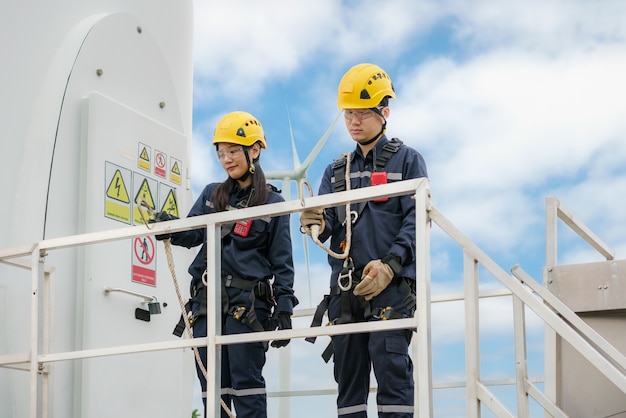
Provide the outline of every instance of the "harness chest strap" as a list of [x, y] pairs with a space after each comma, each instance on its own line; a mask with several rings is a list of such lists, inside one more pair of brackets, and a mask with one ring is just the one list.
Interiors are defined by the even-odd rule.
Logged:
[[[384, 171], [386, 165], [391, 156], [397, 152], [403, 146], [403, 142], [397, 138], [393, 138], [383, 145], [381, 153], [376, 158], [374, 166], [376, 172], [380, 172]], [[346, 166], [348, 163], [346, 155], [334, 161], [332, 169], [335, 181], [333, 191], [336, 192], [345, 191], [346, 187], [345, 176]], [[337, 207], [338, 214], [338, 218], [342, 224], [344, 223], [346, 218], [345, 207], [343, 206]], [[365, 206], [365, 203], [360, 203], [357, 218]]]

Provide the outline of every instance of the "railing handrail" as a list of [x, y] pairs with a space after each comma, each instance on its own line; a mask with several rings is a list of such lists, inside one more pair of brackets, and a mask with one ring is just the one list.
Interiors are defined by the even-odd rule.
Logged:
[[[430, 365], [430, 304], [453, 301], [464, 300], [470, 295], [476, 299], [509, 296], [535, 312], [544, 323], [549, 324], [565, 335], [575, 348], [585, 345], [581, 352], [626, 394], [626, 358], [615, 354], [613, 347], [587, 330], [581, 334], [572, 330], [553, 310], [537, 297], [538, 291], [534, 284], [528, 288], [530, 278], [518, 267], [512, 268], [513, 276], [506, 272], [475, 244], [465, 236], [428, 201], [425, 208], [429, 220], [434, 222], [464, 250], [467, 260], [475, 266], [479, 263], [506, 287], [489, 289], [462, 294], [450, 294], [431, 297], [428, 283], [423, 283], [422, 295], [429, 304], [422, 313], [426, 318], [418, 317], [387, 321], [346, 324], [329, 327], [301, 328], [232, 335], [220, 335], [209, 325], [208, 336], [204, 338], [180, 339], [113, 347], [53, 353], [31, 347], [31, 353], [18, 353], [0, 356], [0, 366], [11, 366], [30, 362], [31, 373], [38, 373], [33, 369], [38, 365], [59, 361], [212, 345], [216, 346], [246, 342], [336, 335], [357, 332], [371, 332], [389, 329], [419, 328], [421, 339], [415, 344], [421, 344], [421, 352], [414, 347], [413, 355], [418, 361], [429, 363], [419, 372], [429, 374], [416, 391], [428, 389], [428, 394], [421, 394], [419, 401], [427, 403], [415, 406], [420, 409], [418, 416], [432, 416], [432, 380]], [[360, 202], [386, 196], [397, 196], [427, 190], [428, 179], [413, 179], [379, 186], [293, 200], [248, 208], [152, 224], [150, 230], [143, 225], [42, 240], [36, 243], [0, 251], [0, 263], [33, 270], [33, 276], [40, 270], [53, 271], [41, 261], [51, 250], [200, 228], [207, 228], [208, 233], [216, 232], [221, 225], [238, 221], [299, 212], [306, 209], [336, 206], [351, 202]], [[609, 260], [613, 258], [613, 252], [566, 209], [553, 200], [554, 215], [567, 219], [566, 223]], [[566, 416], [549, 398], [532, 384], [543, 380], [519, 375], [517, 379], [500, 384], [516, 383], [525, 387], [521, 389], [525, 395], [534, 397], [544, 409], [558, 416]], [[512, 416], [487, 388], [490, 382], [479, 377], [472, 382], [474, 401], [481, 401], [500, 416]], [[220, 267], [215, 243], [208, 242], [208, 257], [217, 257], [216, 270]], [[294, 317], [310, 316], [315, 312], [311, 309], [296, 310]], [[216, 304], [215, 290], [208, 289], [208, 296]], [[306, 393], [309, 391], [289, 391], [288, 393]], [[31, 256], [30, 263], [21, 257]], [[594, 346], [592, 353], [585, 344]], [[208, 279], [215, 280], [215, 271]], [[561, 313], [562, 307], [555, 304]]]

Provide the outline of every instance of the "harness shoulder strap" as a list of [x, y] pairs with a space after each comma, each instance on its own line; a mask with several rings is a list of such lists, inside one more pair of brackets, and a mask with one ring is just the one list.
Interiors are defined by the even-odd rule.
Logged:
[[334, 161], [332, 168], [335, 181], [333, 187], [333, 192], [338, 192], [347, 190], [346, 189], [345, 175], [346, 169], [347, 160], [347, 156], [348, 155], [344, 154]]
[[[384, 171], [386, 164], [393, 154], [397, 153], [404, 144], [399, 138], [393, 138], [383, 145], [381, 153], [378, 155], [374, 164], [374, 171], [380, 172]], [[333, 174], [335, 181], [333, 189], [334, 192], [345, 191], [346, 189], [345, 174], [346, 172], [347, 156], [343, 155], [333, 162]], [[339, 220], [343, 223], [346, 219], [345, 206], [338, 206], [337, 211]], [[359, 205], [359, 215], [365, 206], [365, 202]]]
[[377, 157], [375, 163], [375, 171], [384, 171], [386, 164], [393, 154], [394, 154], [404, 145], [402, 141], [397, 138], [393, 138], [383, 145], [381, 153]]

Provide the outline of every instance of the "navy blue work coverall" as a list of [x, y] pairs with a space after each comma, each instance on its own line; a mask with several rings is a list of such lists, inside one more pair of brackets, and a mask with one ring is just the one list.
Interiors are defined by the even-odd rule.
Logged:
[[[333, 336], [334, 364], [334, 376], [338, 385], [337, 412], [340, 417], [367, 417], [367, 402], [372, 364], [378, 385], [377, 398], [379, 417], [412, 417], [414, 408], [413, 364], [408, 354], [411, 332], [407, 330], [390, 331]], [[361, 272], [368, 262], [390, 255], [399, 257], [403, 270], [400, 275], [396, 275], [388, 287], [370, 301], [371, 311], [391, 306], [396, 315], [407, 318], [412, 315], [405, 303], [406, 286], [402, 287], [399, 282], [408, 279], [415, 285], [415, 203], [410, 194], [391, 198], [384, 202], [369, 202], [351, 205], [351, 210], [358, 210], [358, 205], [365, 205], [352, 229], [350, 254], [359, 280]], [[417, 151], [407, 146], [403, 146], [386, 162], [385, 171], [390, 182], [428, 176], [424, 159]], [[369, 186], [376, 156], [380, 154], [388, 138], [384, 135], [367, 155], [363, 156], [359, 145], [350, 156], [351, 190]], [[345, 228], [338, 216], [337, 208], [326, 208], [325, 213], [326, 230], [319, 236], [322, 242], [331, 237], [330, 249], [338, 253], [343, 253], [339, 245], [345, 238]], [[341, 295], [337, 295], [337, 281], [344, 262], [329, 255], [328, 260], [332, 270], [330, 283], [331, 289], [328, 316], [332, 322], [342, 316]], [[366, 318], [362, 304], [364, 299], [353, 295], [354, 284], [349, 292], [352, 315], [355, 321], [374, 321], [375, 317]], [[335, 183], [333, 163], [325, 169], [319, 190], [320, 195], [334, 192]]]
[[[273, 278], [273, 285], [276, 307], [267, 300], [256, 298], [254, 308], [258, 321], [267, 329], [273, 309], [291, 314], [298, 301], [293, 292], [294, 275], [289, 214], [276, 217], [253, 220], [248, 234], [245, 238], [233, 232], [233, 225], [222, 225], [222, 247], [221, 258], [222, 280], [228, 275], [254, 282]], [[265, 381], [261, 373], [266, 360], [263, 341], [243, 344], [225, 345], [222, 349], [221, 392], [223, 401], [230, 407], [232, 399], [238, 416], [254, 418], [267, 417]], [[170, 243], [188, 248], [203, 245], [188, 270], [191, 275], [192, 312], [194, 313], [193, 334], [195, 338], [207, 336], [207, 315], [198, 316], [205, 294], [201, 279], [207, 267], [206, 256], [206, 228], [173, 233]], [[220, 183], [213, 183], [206, 186], [190, 210], [188, 217], [215, 213], [211, 199], [213, 192]], [[251, 309], [250, 292], [234, 287], [226, 287], [230, 307], [244, 306], [248, 313]], [[224, 315], [222, 333], [225, 335], [252, 332], [251, 328], [231, 315]], [[251, 185], [243, 189], [236, 187], [230, 196], [229, 205], [234, 208], [250, 195]], [[284, 198], [271, 186], [267, 203], [283, 202]], [[197, 372], [203, 390], [203, 400], [206, 407], [206, 379], [197, 364]], [[202, 360], [206, 368], [207, 356], [206, 347], [199, 347]], [[222, 418], [227, 416], [222, 409]]]

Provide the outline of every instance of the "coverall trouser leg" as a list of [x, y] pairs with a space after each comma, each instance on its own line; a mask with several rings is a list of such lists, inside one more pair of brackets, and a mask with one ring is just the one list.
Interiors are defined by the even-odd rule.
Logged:
[[[378, 386], [376, 398], [378, 407], [378, 416], [386, 418], [404, 418], [413, 417], [414, 399], [413, 364], [408, 354], [408, 349], [411, 333], [407, 330], [393, 330], [359, 334], [333, 336], [333, 340], [335, 380], [338, 384], [338, 416], [342, 418], [367, 418], [367, 399], [369, 391], [370, 373], [373, 367]], [[392, 306], [394, 311], [400, 314], [409, 314], [403, 302], [404, 296], [395, 280], [385, 291], [372, 300], [372, 308]], [[334, 319], [341, 317], [341, 296], [335, 296], [329, 303], [329, 317]], [[357, 298], [351, 295], [351, 308], [355, 318], [363, 319], [363, 310]]]
[[[261, 372], [266, 360], [265, 349], [262, 342], [252, 343], [227, 345], [222, 347], [221, 390], [221, 398], [230, 409], [233, 405], [238, 416], [249, 418], [267, 418], [267, 406], [265, 382]], [[225, 322], [223, 331], [224, 335], [252, 332], [248, 326], [228, 315]], [[206, 337], [206, 315], [197, 318], [193, 325], [194, 337]], [[203, 403], [206, 410], [207, 382], [199, 366], [196, 362], [196, 369], [203, 393]], [[205, 369], [207, 364], [207, 347], [198, 347], [200, 356]], [[222, 408], [221, 413], [221, 418], [229, 418]], [[208, 394], [209, 397], [215, 394]]]

